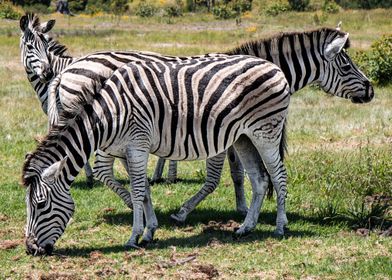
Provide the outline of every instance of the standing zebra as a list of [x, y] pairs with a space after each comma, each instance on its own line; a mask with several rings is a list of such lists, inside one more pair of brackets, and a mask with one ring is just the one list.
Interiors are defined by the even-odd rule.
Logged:
[[[283, 33], [267, 39], [246, 43], [241, 46], [226, 53], [230, 55], [250, 55], [265, 59], [279, 66], [283, 72], [290, 86], [290, 93], [292, 94], [311, 83], [319, 84], [326, 92], [333, 94], [340, 92], [340, 97], [350, 98], [353, 103], [369, 102], [374, 97], [374, 91], [369, 81], [351, 60], [346, 51], [349, 46], [349, 34], [340, 31], [340, 23], [336, 29], [324, 28], [306, 32]], [[228, 156], [231, 172], [235, 188], [237, 208], [243, 214], [247, 209], [243, 183], [244, 179], [244, 170], [234, 149], [228, 148]], [[220, 173], [215, 175], [216, 181], [207, 178], [211, 183], [205, 186], [195, 195], [182, 205], [178, 213], [171, 215], [171, 219], [181, 223], [185, 221], [188, 214], [209, 194], [213, 192], [219, 183]], [[215, 161], [215, 170], [222, 170], [223, 160], [220, 162]], [[358, 92], [363, 97], [350, 96], [350, 92]]]
[[[63, 232], [74, 210], [74, 204], [70, 194], [70, 185], [91, 154], [98, 149], [114, 155], [126, 155], [128, 170], [131, 180], [134, 224], [131, 237], [125, 246], [138, 248], [139, 239], [144, 230], [143, 211], [146, 217], [147, 228], [141, 243], [151, 242], [158, 223], [152, 206], [146, 174], [149, 153], [175, 160], [193, 160], [210, 158], [224, 153], [233, 144], [250, 176], [253, 192], [252, 203], [244, 222], [236, 232], [237, 236], [246, 234], [255, 227], [268, 183], [260, 162], [264, 162], [279, 197], [278, 215], [283, 214], [287, 175], [279, 153], [290, 97], [288, 84], [282, 72], [276, 65], [261, 59], [249, 56], [228, 56], [223, 57], [205, 57], [177, 62], [152, 61], [132, 62], [116, 70], [100, 92], [90, 101], [82, 98], [76, 102], [84, 105], [79, 112], [72, 114], [64, 111], [58, 125], [51, 129], [47, 138], [42, 142], [34, 153], [28, 156], [23, 169], [23, 180], [27, 190], [26, 202], [27, 210], [26, 244], [28, 252], [34, 254], [51, 253], [55, 242]], [[282, 231], [285, 222], [280, 215], [277, 221], [277, 228]]]

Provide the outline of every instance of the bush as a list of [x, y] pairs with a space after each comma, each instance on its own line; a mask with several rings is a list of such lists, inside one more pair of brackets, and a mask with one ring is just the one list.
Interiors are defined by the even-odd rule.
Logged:
[[86, 6], [88, 1], [86, 0], [68, 0], [69, 8], [70, 11], [73, 12], [77, 12], [85, 10]]
[[373, 43], [369, 52], [365, 52], [361, 51], [356, 53], [353, 57], [353, 59], [357, 64], [361, 70], [365, 72], [365, 74], [377, 84], [384, 85], [392, 83], [392, 34], [382, 36], [379, 40], [378, 40]]
[[334, 14], [339, 12], [340, 8], [340, 7], [335, 1], [331, 0], [325, 0], [322, 7], [323, 12], [329, 13], [330, 14]]
[[392, 0], [336, 0], [337, 3], [342, 7], [348, 9], [364, 9], [383, 8], [391, 8], [392, 6]]
[[265, 8], [264, 13], [269, 16], [275, 16], [279, 14], [283, 13], [290, 10], [290, 6], [282, 2], [277, 2], [270, 5]]
[[247, 11], [251, 11], [252, 7], [252, 0], [235, 0], [230, 2], [229, 6], [231, 6], [232, 10], [236, 11], [239, 14], [243, 13]]
[[212, 8], [212, 12], [216, 19], [227, 19], [234, 18], [238, 16], [238, 13], [232, 9], [232, 8], [227, 5], [220, 5]]
[[51, 12], [49, 9], [49, 7], [43, 4], [36, 4], [29, 6], [25, 6], [24, 9], [28, 12], [39, 14], [47, 14]]
[[292, 10], [297, 11], [304, 11], [308, 8], [310, 0], [288, 0], [290, 6]]
[[168, 5], [164, 8], [164, 12], [165, 16], [170, 17], [178, 17], [183, 15], [183, 3], [181, 0], [177, 0], [175, 4]]
[[136, 8], [136, 15], [142, 17], [151, 17], [155, 15], [157, 11], [157, 8], [152, 4], [145, 2], [147, 1], [143, 1], [139, 3]]
[[10, 2], [6, 1], [0, 1], [0, 18], [5, 19], [10, 19], [15, 20], [19, 19], [22, 15], [15, 6], [13, 6]]

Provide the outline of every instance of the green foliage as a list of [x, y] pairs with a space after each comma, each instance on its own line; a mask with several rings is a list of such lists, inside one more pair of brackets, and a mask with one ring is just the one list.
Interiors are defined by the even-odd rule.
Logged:
[[292, 10], [297, 11], [304, 11], [308, 8], [310, 0], [288, 0], [290, 6]]
[[387, 215], [389, 208], [389, 204], [378, 201], [375, 201], [371, 203], [367, 203], [366, 201], [359, 202], [355, 200], [351, 207], [347, 211], [345, 215], [350, 222], [353, 228], [363, 228], [372, 229], [383, 225], [387, 219]]
[[165, 16], [170, 18], [173, 17], [178, 17], [183, 15], [183, 8], [184, 4], [183, 4], [182, 0], [176, 0], [176, 3], [167, 5], [164, 8], [164, 12]]
[[5, 19], [11, 19], [15, 20], [19, 19], [22, 15], [16, 8], [16, 7], [11, 4], [10, 2], [6, 1], [0, 1], [0, 18]]
[[47, 6], [49, 6], [51, 2], [51, 0], [14, 0], [12, 1], [14, 5], [25, 6], [32, 6], [37, 4], [41, 4]]
[[290, 6], [287, 4], [283, 2], [272, 2], [274, 3], [269, 5], [264, 9], [264, 13], [269, 16], [275, 16], [282, 13], [286, 12], [290, 10]]
[[358, 64], [359, 68], [367, 74], [372, 80], [378, 84], [383, 85], [390, 84], [392, 81], [392, 34], [382, 36], [379, 40], [378, 40], [373, 43], [369, 52], [360, 51], [356, 53], [353, 57], [354, 61]]
[[68, 0], [69, 8], [71, 12], [77, 12], [85, 10], [88, 0]]
[[313, 21], [316, 26], [324, 25], [328, 19], [328, 13], [324, 12], [316, 12], [313, 16]]
[[158, 9], [157, 8], [155, 5], [151, 4], [146, 1], [143, 1], [139, 3], [136, 8], [136, 15], [140, 16], [141, 17], [151, 17], [155, 15]]
[[25, 11], [34, 13], [39, 14], [47, 14], [51, 12], [51, 11], [48, 6], [47, 6], [43, 4], [38, 3], [30, 6], [26, 6], [24, 7]]
[[212, 8], [212, 12], [216, 19], [227, 19], [234, 18], [238, 16], [238, 13], [232, 9], [232, 8], [227, 5], [220, 5]]
[[128, 0], [112, 0], [110, 4], [110, 9], [111, 13], [112, 13], [117, 16], [120, 16], [124, 14], [128, 11]]
[[110, 10], [110, 5], [111, 1], [109, 0], [89, 0], [87, 3], [85, 10], [85, 12], [92, 15], [101, 12], [109, 12]]
[[252, 1], [250, 0], [235, 0], [231, 1], [224, 1], [220, 4], [213, 7], [212, 10], [213, 15], [218, 19], [226, 19], [235, 18], [241, 16], [241, 14], [247, 11], [250, 11], [252, 7]]
[[336, 0], [337, 3], [342, 7], [348, 9], [365, 9], [384, 8], [391, 8], [392, 6], [392, 0]]
[[322, 11], [326, 13], [333, 14], [339, 13], [340, 7], [334, 0], [325, 0], [322, 6]]

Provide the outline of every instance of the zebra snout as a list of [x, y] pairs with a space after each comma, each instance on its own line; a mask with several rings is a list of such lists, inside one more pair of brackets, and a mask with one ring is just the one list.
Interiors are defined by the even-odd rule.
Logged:
[[33, 235], [31, 235], [27, 237], [25, 241], [26, 249], [26, 253], [30, 255], [36, 256], [43, 255], [51, 255], [53, 250], [53, 245], [47, 244], [44, 248], [39, 246], [37, 243], [37, 238]]
[[53, 72], [51, 68], [49, 63], [42, 63], [41, 66], [40, 73], [37, 73], [41, 81], [45, 83], [50, 81], [53, 77]]

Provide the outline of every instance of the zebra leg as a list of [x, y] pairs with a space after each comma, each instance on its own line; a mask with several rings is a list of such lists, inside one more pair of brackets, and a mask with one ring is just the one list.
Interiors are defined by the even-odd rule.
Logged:
[[206, 163], [207, 167], [207, 173], [206, 182], [200, 190], [191, 198], [182, 205], [178, 213], [171, 215], [171, 219], [178, 223], [183, 223], [186, 219], [188, 214], [204, 199], [211, 193], [215, 190], [219, 183], [224, 162], [226, 154], [226, 151], [216, 156], [208, 159], [207, 159]]
[[245, 196], [244, 189], [244, 169], [242, 164], [234, 148], [235, 147], [230, 147], [227, 152], [228, 156], [231, 174], [231, 177], [234, 184], [236, 199], [236, 210], [244, 216], [246, 216], [248, 209]]
[[155, 169], [154, 174], [151, 180], [151, 184], [157, 183], [160, 179], [161, 180], [165, 163], [165, 159], [163, 158], [159, 158]]
[[[146, 183], [147, 177], [146, 177], [148, 157], [149, 155], [149, 147], [146, 147], [148, 142], [145, 141], [146, 145], [142, 146], [136, 144], [134, 145], [130, 144], [127, 148], [126, 153], [128, 169], [128, 173], [130, 177], [131, 181], [132, 194], [133, 212], [133, 223], [132, 234], [130, 238], [125, 245], [126, 248], [139, 248], [138, 244], [140, 236], [143, 234], [144, 228], [143, 214], [143, 210], [146, 206], [146, 203], [151, 203], [146, 196], [150, 194], [147, 190]], [[151, 211], [154, 212], [151, 204]], [[147, 221], [151, 217], [146, 217]], [[144, 141], [139, 141], [142, 143]]]
[[284, 229], [288, 223], [285, 207], [285, 203], [287, 192], [287, 173], [280, 154], [279, 149], [279, 143], [263, 143], [258, 145], [256, 141], [255, 145], [261, 156], [263, 160], [265, 167], [267, 170], [277, 195], [277, 212], [276, 227], [275, 234], [280, 236], [284, 235]]
[[262, 161], [257, 149], [252, 143], [248, 137], [242, 136], [234, 145], [238, 155], [248, 174], [252, 187], [252, 198], [251, 202], [250, 207], [243, 223], [240, 227], [235, 233], [236, 236], [239, 237], [247, 234], [256, 227], [259, 215], [263, 200], [268, 188], [268, 176], [260, 163]]
[[171, 160], [170, 160], [169, 164], [168, 177], [168, 181], [169, 183], [173, 183], [177, 181], [177, 161]]
[[108, 155], [99, 149], [96, 153], [95, 163], [94, 161], [93, 175], [96, 179], [102, 182], [114, 191], [124, 202], [132, 210], [132, 202], [131, 193], [119, 182], [115, 179], [113, 171], [114, 157]]
[[86, 173], [87, 181], [87, 185], [88, 187], [92, 187], [94, 182], [93, 179], [93, 172], [91, 167], [89, 163], [87, 162], [84, 167], [85, 173]]
[[142, 240], [140, 245], [146, 245], [151, 242], [153, 241], [153, 237], [156, 230], [158, 226], [158, 221], [154, 212], [151, 199], [151, 194], [148, 180], [146, 178], [146, 191], [145, 198], [143, 206], [144, 206], [144, 211], [146, 218], [146, 230], [143, 235]]

